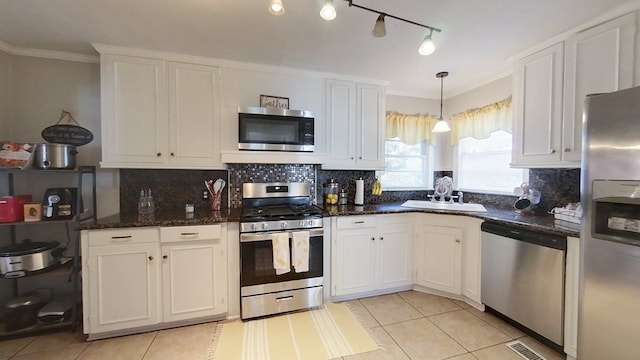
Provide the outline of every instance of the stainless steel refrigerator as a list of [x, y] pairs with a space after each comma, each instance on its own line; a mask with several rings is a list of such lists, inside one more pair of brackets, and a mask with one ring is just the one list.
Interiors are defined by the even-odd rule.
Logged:
[[580, 289], [578, 327], [578, 360], [597, 360], [610, 359], [623, 360], [640, 359], [640, 87], [616, 92], [589, 96], [585, 102], [581, 182], [581, 200], [584, 210], [581, 231]]

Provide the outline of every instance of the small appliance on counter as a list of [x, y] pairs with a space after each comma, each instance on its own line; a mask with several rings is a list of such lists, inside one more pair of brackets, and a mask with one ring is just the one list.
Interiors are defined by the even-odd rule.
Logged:
[[24, 220], [24, 204], [30, 203], [32, 200], [32, 195], [17, 195], [15, 196], [4, 196], [0, 197], [0, 223], [19, 222]]
[[72, 219], [77, 211], [76, 206], [77, 192], [77, 188], [50, 188], [46, 190], [43, 200], [42, 214], [43, 220], [57, 220]]

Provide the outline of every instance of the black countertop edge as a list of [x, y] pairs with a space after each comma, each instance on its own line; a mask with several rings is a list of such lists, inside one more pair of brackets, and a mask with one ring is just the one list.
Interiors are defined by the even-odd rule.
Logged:
[[470, 212], [443, 210], [422, 209], [402, 207], [400, 202], [395, 203], [373, 204], [361, 206], [352, 206], [354, 205], [324, 207], [324, 216], [340, 216], [363, 215], [404, 213], [428, 213], [448, 215], [461, 215], [499, 223], [529, 230], [564, 236], [579, 237], [580, 229], [580, 225], [561, 221], [556, 221], [552, 215], [537, 215], [525, 213], [521, 214], [517, 213], [513, 210], [498, 209], [485, 206], [488, 212]]
[[166, 226], [210, 225], [231, 222], [239, 222], [241, 209], [229, 209], [231, 210], [213, 211], [200, 211], [196, 210], [193, 214], [193, 217], [188, 217], [184, 211], [160, 211], [155, 213], [154, 220], [139, 220], [137, 214], [116, 214], [99, 219], [96, 223], [82, 223], [76, 228], [79, 230], [88, 230], [118, 228], [133, 227]]
[[[323, 213], [324, 217], [339, 216], [366, 215], [404, 213], [428, 213], [448, 215], [461, 215], [535, 231], [564, 236], [579, 237], [579, 225], [562, 221], [556, 221], [552, 215], [519, 214], [512, 210], [508, 210], [486, 207], [487, 212], [469, 212], [408, 208], [402, 207], [400, 202], [395, 203], [373, 204], [361, 206], [350, 205], [325, 207]], [[204, 212], [195, 211], [193, 218], [187, 218], [184, 211], [169, 211], [157, 212], [153, 221], [139, 221], [136, 214], [117, 214], [102, 218], [95, 223], [83, 223], [78, 226], [78, 230], [87, 230], [132, 227], [159, 226], [173, 226], [206, 225], [240, 221], [241, 209], [232, 209], [215, 212]]]

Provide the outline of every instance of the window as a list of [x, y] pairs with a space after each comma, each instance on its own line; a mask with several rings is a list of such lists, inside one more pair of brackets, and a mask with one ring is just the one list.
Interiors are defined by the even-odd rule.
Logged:
[[513, 194], [513, 189], [528, 179], [528, 169], [515, 169], [508, 167], [511, 160], [512, 140], [512, 135], [505, 131], [499, 130], [491, 133], [488, 139], [476, 139], [472, 137], [467, 137], [460, 140], [457, 145], [456, 170], [454, 177], [457, 188], [461, 190], [500, 194]]
[[384, 188], [396, 190], [407, 189], [426, 189], [431, 183], [431, 170], [429, 167], [432, 162], [430, 156], [429, 146], [423, 141], [415, 145], [407, 145], [402, 142], [397, 137], [385, 141], [385, 157], [386, 171], [380, 171], [377, 174]]

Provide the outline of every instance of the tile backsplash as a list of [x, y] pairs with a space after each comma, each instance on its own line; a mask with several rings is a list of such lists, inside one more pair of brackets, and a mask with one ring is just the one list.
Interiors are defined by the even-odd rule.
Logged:
[[[178, 210], [182, 209], [185, 203], [194, 203], [197, 208], [208, 206], [208, 200], [202, 199], [202, 193], [205, 189], [204, 180], [221, 178], [227, 180], [227, 186], [223, 192], [222, 204], [223, 208], [241, 208], [242, 184], [246, 182], [309, 182], [311, 187], [311, 203], [322, 206], [324, 185], [332, 178], [348, 191], [348, 203], [353, 204], [355, 193], [355, 180], [362, 178], [365, 183], [365, 203], [371, 204], [427, 199], [432, 190], [402, 191], [383, 191], [381, 196], [372, 196], [371, 191], [375, 177], [375, 171], [347, 170], [323, 170], [314, 165], [282, 164], [227, 164], [227, 170], [170, 170], [120, 169], [120, 213], [136, 213], [140, 188], [152, 188], [157, 209]], [[530, 169], [530, 187], [542, 192], [541, 203], [531, 207], [538, 214], [546, 213], [554, 207], [580, 201], [580, 169]], [[510, 209], [518, 198], [514, 195], [497, 195], [466, 192], [463, 201], [485, 204], [497, 208]], [[442, 176], [454, 176], [452, 171], [435, 171], [434, 180]]]

